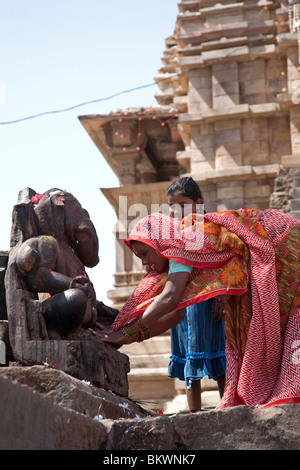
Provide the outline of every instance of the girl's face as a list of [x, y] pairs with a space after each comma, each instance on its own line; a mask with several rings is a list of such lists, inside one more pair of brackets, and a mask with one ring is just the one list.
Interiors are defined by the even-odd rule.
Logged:
[[170, 207], [170, 216], [174, 218], [179, 218], [181, 219], [186, 216], [192, 213], [196, 213], [197, 212], [196, 208], [197, 204], [202, 204], [201, 198], [199, 198], [195, 201], [186, 196], [182, 195], [181, 193], [177, 192], [167, 196], [168, 204]]
[[136, 255], [141, 259], [144, 266], [148, 265], [156, 271], [156, 272], [161, 273], [165, 271], [168, 267], [168, 259], [165, 258], [159, 255], [153, 247], [149, 246], [144, 243], [137, 241], [133, 241], [131, 244], [133, 250]]

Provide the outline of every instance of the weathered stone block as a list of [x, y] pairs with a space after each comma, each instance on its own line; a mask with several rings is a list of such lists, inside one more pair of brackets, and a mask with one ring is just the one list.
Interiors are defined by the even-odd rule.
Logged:
[[220, 203], [218, 203], [217, 208], [218, 211], [229, 210], [236, 210], [242, 207], [244, 207], [244, 198], [232, 198], [230, 199], [225, 199]]
[[291, 192], [291, 197], [294, 199], [300, 199], [300, 187], [294, 187]]
[[249, 79], [240, 83], [241, 89], [241, 94], [246, 95], [256, 94], [258, 91], [261, 93], [265, 91], [265, 80], [263, 79], [256, 79], [250, 80]]
[[50, 398], [33, 392], [30, 388], [23, 385], [14, 383], [6, 377], [0, 377], [1, 394], [0, 407], [0, 450], [83, 450], [100, 449], [105, 447], [106, 431], [104, 426], [89, 417], [71, 410], [53, 404]]
[[241, 126], [242, 141], [247, 142], [251, 142], [259, 140], [263, 140], [267, 141], [269, 137], [269, 133], [268, 118], [259, 118], [257, 119], [249, 119], [242, 121]]
[[261, 185], [259, 181], [257, 182], [245, 182], [245, 192], [249, 198], [256, 197], [270, 197], [271, 191], [270, 184], [262, 184]]
[[259, 141], [257, 142], [247, 142], [242, 144], [243, 160], [244, 165], [258, 165], [264, 163], [270, 163], [266, 158], [269, 154], [268, 141]]
[[265, 63], [264, 59], [258, 59], [253, 61], [245, 62], [241, 62], [239, 65], [239, 78], [240, 82], [250, 81], [252, 80], [263, 79], [265, 76]]
[[[243, 450], [299, 449], [299, 442], [297, 436], [300, 430], [300, 426], [294, 420], [299, 411], [298, 405], [283, 405], [281, 406], [275, 406], [268, 409], [254, 409], [250, 407], [243, 406], [225, 410], [220, 413], [217, 411], [212, 411], [201, 414], [203, 419], [199, 420], [192, 415], [188, 415], [185, 419], [181, 416], [174, 417], [172, 421], [174, 425], [174, 431], [178, 433], [185, 449], [215, 449], [221, 450], [238, 449]], [[205, 427], [211, 431], [208, 433], [204, 431]], [[210, 432], [216, 437], [209, 436]], [[184, 429], [183, 424], [188, 427]]]
[[191, 173], [194, 174], [202, 174], [208, 170], [214, 169], [214, 163], [215, 165], [214, 158], [207, 161], [199, 162], [195, 161], [191, 161]]
[[238, 128], [234, 128], [221, 130], [215, 133], [215, 140], [216, 144], [228, 143], [240, 141], [241, 139], [241, 131], [240, 127], [236, 127]]
[[243, 185], [238, 185], [238, 184], [233, 186], [227, 185], [226, 186], [222, 188], [218, 187], [217, 193], [218, 197], [219, 200], [230, 199], [234, 199], [238, 198], [243, 199], [244, 195], [244, 189]]
[[239, 80], [239, 75], [238, 66], [237, 62], [233, 61], [234, 62], [229, 62], [213, 64], [212, 67], [212, 74], [218, 82], [230, 82]]
[[228, 142], [225, 144], [218, 144], [215, 149], [216, 159], [219, 157], [231, 157], [235, 160], [237, 165], [241, 165], [242, 163], [242, 157], [241, 159], [242, 154], [241, 150], [242, 148], [241, 143], [242, 142], [239, 141], [235, 142]]
[[213, 108], [216, 109], [230, 107], [239, 104], [239, 94], [234, 94], [230, 95], [225, 93], [223, 94], [217, 95], [213, 95]]
[[127, 397], [121, 397], [111, 391], [113, 390], [96, 387], [88, 381], [77, 379], [64, 372], [48, 366], [39, 366], [25, 367], [15, 366], [11, 367], [0, 368], [0, 378], [7, 377], [10, 381], [27, 386], [36, 394], [51, 398], [52, 403], [69, 409], [79, 413], [93, 417], [100, 414], [104, 418], [116, 419], [133, 417], [137, 414], [144, 416], [150, 414], [135, 402]]
[[232, 129], [239, 129], [241, 126], [241, 120], [237, 119], [225, 119], [227, 120], [216, 121], [213, 126], [214, 132], [217, 132]]
[[218, 96], [225, 95], [229, 94], [232, 98], [233, 95], [238, 95], [239, 91], [238, 81], [234, 82], [229, 81], [223, 82], [219, 82], [214, 76], [213, 78], [213, 91], [214, 101]]
[[194, 149], [198, 149], [200, 146], [200, 150], [201, 149], [209, 147], [213, 147], [215, 142], [213, 134], [206, 134], [208, 135], [197, 136], [197, 140], [193, 139], [191, 141], [191, 148]]
[[291, 211], [295, 212], [296, 211], [300, 211], [300, 199], [291, 199], [291, 203], [290, 208], [291, 206]]

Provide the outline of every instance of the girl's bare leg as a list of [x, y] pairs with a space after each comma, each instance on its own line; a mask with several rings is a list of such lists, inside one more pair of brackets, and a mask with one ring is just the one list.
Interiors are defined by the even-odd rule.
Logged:
[[201, 411], [201, 380], [196, 380], [198, 381], [193, 381], [189, 390], [186, 386], [186, 393], [188, 405], [190, 412], [194, 412]]
[[225, 384], [225, 374], [222, 375], [216, 378], [217, 382], [220, 396], [222, 398], [224, 392]]

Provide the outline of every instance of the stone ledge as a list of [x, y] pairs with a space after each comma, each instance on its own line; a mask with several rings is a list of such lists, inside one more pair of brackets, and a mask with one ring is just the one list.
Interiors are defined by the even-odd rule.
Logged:
[[300, 168], [300, 154], [295, 154], [293, 155], [288, 155], [282, 156], [281, 160], [283, 168]]
[[112, 450], [114, 443], [122, 443], [121, 450], [202, 450], [300, 450], [299, 438], [300, 426], [299, 416], [300, 410], [299, 405], [281, 405], [266, 409], [256, 409], [246, 406], [240, 406], [223, 410], [216, 410], [197, 413], [179, 414], [169, 418], [165, 417], [139, 420], [135, 423], [127, 421], [113, 423], [110, 432], [110, 443]]
[[178, 121], [182, 126], [193, 126], [202, 124], [203, 122], [212, 123], [222, 120], [235, 119], [245, 119], [251, 117], [273, 117], [277, 114], [283, 114], [278, 103], [272, 102], [274, 103], [256, 104], [258, 105], [241, 104], [229, 107], [209, 109], [200, 113], [186, 113], [180, 114]]
[[[75, 391], [66, 386], [67, 397], [63, 392], [57, 405], [54, 398], [59, 396], [59, 379], [50, 394], [41, 393], [33, 388], [4, 376], [0, 376], [1, 397], [0, 404], [0, 450], [107, 450], [111, 451], [146, 450], [152, 451], [171, 450], [291, 450], [300, 450], [300, 405], [279, 405], [264, 409], [256, 409], [246, 406], [195, 413], [184, 413], [169, 417], [152, 413], [152, 417], [132, 419], [104, 419], [96, 422], [91, 416], [74, 410], [69, 401]], [[86, 390], [88, 386], [79, 382], [81, 392]], [[46, 383], [40, 375], [40, 386]], [[97, 452], [97, 460], [102, 458]], [[54, 374], [58, 371], [49, 371]]]
[[128, 375], [129, 377], [142, 380], [146, 379], [147, 377], [154, 378], [157, 380], [168, 378], [167, 371], [166, 367], [157, 367], [151, 368], [153, 367], [149, 367], [146, 369], [142, 368], [142, 369], [137, 368], [131, 369], [131, 370]]
[[[15, 383], [25, 385], [34, 391], [44, 396], [49, 396], [54, 404], [66, 407], [80, 413], [87, 414], [93, 417], [101, 410], [104, 417], [116, 419], [126, 415], [120, 410], [119, 403], [127, 403], [127, 409], [131, 411], [131, 415], [141, 411], [137, 405], [127, 397], [123, 397], [111, 391], [96, 387], [87, 381], [78, 379], [71, 376], [62, 371], [44, 366], [33, 366], [29, 367], [17, 366], [11, 367], [0, 367], [0, 378], [5, 377]], [[146, 411], [142, 412], [146, 415]]]
[[[233, 177], [242, 180], [253, 179], [253, 174], [257, 176], [267, 177], [266, 176], [275, 178], [277, 174], [279, 169], [279, 165], [275, 164], [270, 165], [259, 165], [255, 166], [247, 165], [242, 166], [230, 167], [225, 169], [221, 169], [209, 170], [205, 171], [200, 174], [193, 174], [194, 179], [199, 182], [206, 182], [211, 181], [215, 183], [221, 181], [232, 180]], [[184, 176], [188, 176], [187, 174]]]
[[[30, 367], [0, 367], [0, 387], [1, 391], [0, 410], [0, 450], [98, 450], [105, 449], [109, 431], [110, 419], [118, 419], [131, 418], [136, 416], [145, 417], [156, 413], [146, 410], [132, 400], [121, 397], [106, 390], [100, 389], [67, 375], [63, 372], [45, 366], [34, 366]], [[105, 418], [106, 426], [92, 418], [100, 414]]]
[[168, 332], [164, 333], [164, 334], [151, 338], [151, 341], [144, 341], [141, 343], [134, 343], [127, 345], [121, 345], [120, 351], [128, 356], [130, 360], [134, 357], [142, 355], [147, 355], [149, 356], [153, 354], [157, 355], [158, 354], [167, 354], [165, 353], [171, 354], [171, 346], [170, 342], [171, 342]]
[[161, 354], [143, 354], [129, 357], [130, 361], [130, 366], [132, 370], [139, 369], [143, 369], [148, 368], [149, 362], [151, 363], [152, 367], [153, 368], [160, 367], [164, 366], [166, 370], [167, 370], [169, 362], [170, 362], [170, 351], [169, 353]]

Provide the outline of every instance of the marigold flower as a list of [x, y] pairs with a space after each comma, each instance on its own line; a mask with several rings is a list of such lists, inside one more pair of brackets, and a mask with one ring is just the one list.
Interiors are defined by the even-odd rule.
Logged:
[[221, 281], [225, 284], [234, 285], [239, 284], [244, 277], [244, 273], [242, 268], [236, 263], [231, 261], [221, 274], [221, 277], [220, 275]]

